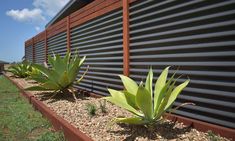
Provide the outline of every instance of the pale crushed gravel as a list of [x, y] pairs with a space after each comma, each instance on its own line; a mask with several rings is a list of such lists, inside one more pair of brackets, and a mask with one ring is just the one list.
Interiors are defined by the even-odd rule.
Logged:
[[[181, 141], [210, 141], [212, 140], [208, 137], [208, 133], [201, 132], [191, 128], [185, 126], [181, 123], [174, 123], [166, 120], [161, 124], [157, 125], [153, 132], [148, 130], [144, 127], [140, 126], [130, 126], [122, 124], [116, 124], [112, 122], [113, 117], [132, 116], [128, 112], [108, 102], [106, 103], [107, 113], [102, 113], [99, 107], [99, 102], [104, 100], [90, 97], [80, 97], [76, 103], [71, 95], [59, 95], [52, 99], [48, 100], [49, 94], [44, 92], [32, 92], [34, 95], [36, 97], [49, 107], [60, 116], [66, 120], [71, 124], [90, 137], [96, 141], [119, 141], [123, 140], [128, 141]], [[25, 81], [24, 79], [16, 78], [11, 77], [16, 81], [21, 84], [24, 88], [35, 85], [37, 84], [33, 81], [29, 80]], [[89, 103], [97, 105], [97, 111], [95, 116], [91, 117], [86, 110], [86, 105]], [[217, 136], [218, 140], [225, 141], [229, 141], [229, 139]]]

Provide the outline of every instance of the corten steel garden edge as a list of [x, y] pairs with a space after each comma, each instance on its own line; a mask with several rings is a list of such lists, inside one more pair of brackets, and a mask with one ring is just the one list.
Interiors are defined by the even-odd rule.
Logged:
[[49, 108], [42, 102], [38, 100], [29, 92], [25, 91], [23, 87], [18, 83], [5, 74], [3, 75], [7, 78], [15, 85], [19, 88], [22, 96], [26, 98], [29, 102], [31, 104], [32, 104], [35, 109], [42, 113], [42, 115], [48, 119], [51, 123], [56, 131], [61, 131], [64, 133], [66, 140], [71, 141], [92, 141], [92, 139], [78, 129], [59, 116]]
[[[40, 101], [35, 98], [30, 92], [26, 92], [22, 86], [13, 80], [8, 76], [5, 74], [3, 75], [7, 78], [15, 85], [19, 88], [23, 96], [27, 98], [34, 108], [41, 112], [45, 117], [49, 119], [56, 130], [62, 130], [66, 138], [70, 141], [75, 141], [79, 139], [79, 140], [84, 141], [92, 141], [92, 139], [70, 124], [62, 118], [57, 115], [44, 104]], [[196, 120], [189, 118], [176, 115], [172, 114], [165, 114], [164, 116], [168, 119], [172, 121], [177, 122], [176, 121], [184, 123], [185, 125], [196, 129], [199, 131], [206, 132], [210, 130], [217, 134], [218, 134], [223, 137], [229, 138], [235, 141], [235, 130], [216, 125], [201, 121]], [[83, 90], [79, 90], [80, 93], [89, 96], [96, 98], [100, 98], [103, 96], [93, 93]]]

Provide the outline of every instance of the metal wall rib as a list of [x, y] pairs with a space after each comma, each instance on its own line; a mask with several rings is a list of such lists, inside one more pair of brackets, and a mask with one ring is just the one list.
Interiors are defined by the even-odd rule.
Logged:
[[[88, 91], [103, 95], [108, 95], [107, 88], [111, 88], [120, 89], [121, 87], [120, 80], [118, 75], [123, 73], [123, 62], [122, 53], [123, 55], [122, 46], [122, 9], [116, 10], [96, 18], [95, 19], [84, 24], [78, 27], [71, 29], [71, 51], [73, 52], [78, 48], [80, 56], [88, 56], [80, 73], [84, 73], [83, 72], [88, 64], [90, 67], [88, 73], [82, 81], [77, 87], [84, 89]], [[78, 77], [82, 76], [79, 73]]]
[[45, 62], [45, 45], [44, 41], [41, 41], [35, 44], [35, 63], [42, 64]]
[[[176, 114], [231, 128], [235, 128], [235, 67], [235, 8], [235, 1], [223, 1], [219, 0], [207, 1], [190, 1], [179, 0], [175, 1], [138, 1], [131, 4], [130, 9], [130, 76], [139, 81], [146, 77], [148, 67], [152, 65], [155, 71], [155, 76], [158, 76], [161, 71], [167, 66], [173, 66], [170, 72], [171, 75], [180, 65], [179, 75], [183, 74], [190, 77], [191, 80], [189, 85], [178, 98], [174, 105], [177, 106], [185, 102], [193, 102], [197, 106], [186, 106], [176, 111]], [[187, 77], [182, 77], [177, 82], [183, 82]]]
[[25, 57], [27, 61], [32, 62], [33, 62], [33, 46], [31, 45], [26, 47], [25, 48]]
[[67, 36], [66, 32], [62, 32], [62, 33], [57, 34], [49, 38], [48, 38], [47, 42], [48, 50], [48, 54], [46, 55], [52, 55], [54, 51], [55, 54], [58, 54], [62, 56], [66, 56], [65, 55], [67, 51]]

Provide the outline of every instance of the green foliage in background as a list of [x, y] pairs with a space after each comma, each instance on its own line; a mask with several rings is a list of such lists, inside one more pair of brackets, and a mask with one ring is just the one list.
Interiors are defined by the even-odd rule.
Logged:
[[122, 75], [120, 77], [126, 90], [122, 91], [118, 91], [113, 89], [108, 89], [111, 95], [111, 96], [104, 98], [114, 104], [127, 110], [134, 115], [133, 117], [123, 118], [116, 118], [115, 121], [121, 123], [134, 124], [138, 124], [151, 125], [162, 119], [163, 114], [168, 110], [181, 92], [188, 84], [190, 80], [187, 80], [181, 84], [175, 87], [176, 79], [174, 79], [175, 73], [171, 76], [171, 78], [167, 81], [169, 66], [163, 70], [163, 71], [159, 77], [155, 84], [155, 90], [152, 89], [153, 85], [153, 71], [150, 69], [144, 85], [142, 81], [139, 85], [129, 77]]
[[30, 72], [31, 72], [32, 68], [30, 63], [26, 61], [24, 61], [21, 63], [15, 64], [9, 67], [7, 71], [12, 73], [15, 77], [24, 78], [28, 77]]

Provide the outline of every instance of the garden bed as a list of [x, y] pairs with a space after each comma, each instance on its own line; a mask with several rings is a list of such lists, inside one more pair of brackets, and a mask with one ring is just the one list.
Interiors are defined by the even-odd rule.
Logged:
[[[135, 126], [120, 124], [116, 124], [112, 122], [112, 118], [120, 116], [130, 116], [130, 114], [124, 110], [114, 105], [107, 102], [106, 105], [106, 113], [102, 113], [99, 107], [100, 101], [103, 102], [103, 100], [91, 97], [87, 97], [79, 96], [77, 103], [75, 103], [72, 95], [58, 95], [51, 99], [47, 99], [51, 96], [51, 92], [31, 92], [36, 98], [44, 103], [48, 107], [57, 114], [63, 118], [82, 132], [93, 139], [97, 141], [124, 140], [136, 140], [140, 141], [151, 140], [182, 140], [189, 141], [187, 140], [205, 141], [214, 139], [227, 141], [228, 139], [222, 137], [216, 136], [212, 132], [207, 133], [201, 132], [186, 126], [181, 123], [176, 122], [174, 123], [170, 121], [166, 120], [161, 124], [156, 125], [154, 130], [150, 131], [146, 128], [142, 126]], [[27, 81], [23, 79], [15, 78], [11, 77], [13, 80], [25, 88], [30, 86], [37, 85], [34, 81]], [[93, 116], [89, 115], [88, 111], [86, 109], [88, 104], [92, 104], [96, 105], [97, 109], [96, 114]]]

